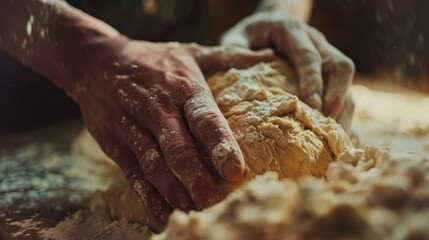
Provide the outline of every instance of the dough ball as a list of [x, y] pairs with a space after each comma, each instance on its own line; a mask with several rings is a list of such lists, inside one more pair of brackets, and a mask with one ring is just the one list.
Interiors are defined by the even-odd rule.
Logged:
[[302, 176], [309, 175], [319, 177], [323, 177], [329, 164], [334, 161], [336, 156], [346, 148], [352, 145], [347, 135], [339, 124], [329, 117], [325, 117], [317, 110], [311, 108], [297, 97], [297, 85], [296, 77], [290, 66], [280, 62], [270, 64], [262, 63], [247, 69], [232, 69], [224, 73], [220, 73], [207, 80], [217, 104], [226, 118], [243, 153], [246, 166], [245, 174], [239, 183], [228, 183], [219, 179], [222, 186], [229, 192], [255, 176], [270, 171], [276, 171], [281, 179], [287, 177], [296, 179]]

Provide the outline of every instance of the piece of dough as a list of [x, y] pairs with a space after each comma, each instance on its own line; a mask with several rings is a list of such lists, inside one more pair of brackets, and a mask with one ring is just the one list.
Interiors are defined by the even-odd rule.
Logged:
[[337, 161], [329, 165], [326, 179], [305, 177], [296, 182], [289, 179], [280, 180], [272, 173], [259, 176], [228, 196], [226, 200], [200, 212], [185, 213], [177, 210], [171, 215], [166, 229], [160, 234], [154, 236], [151, 240], [190, 240], [194, 239], [217, 240], [229, 240], [244, 239], [249, 240], [272, 239], [292, 239], [296, 240], [317, 239], [340, 239], [371, 240], [388, 239], [392, 240], [415, 239], [429, 239], [429, 160], [414, 154], [394, 154], [385, 149], [367, 147], [363, 149], [348, 149], [339, 156]]
[[302, 176], [309, 175], [323, 177], [327, 167], [336, 157], [340, 153], [347, 147], [351, 146], [350, 140], [340, 125], [330, 118], [325, 117], [318, 111], [310, 107], [298, 99], [296, 95], [296, 79], [294, 73], [288, 65], [277, 62], [270, 64], [262, 63], [244, 70], [232, 69], [226, 72], [216, 75], [208, 80], [209, 85], [217, 104], [226, 118], [244, 155], [246, 168], [242, 181], [238, 183], [229, 183], [221, 181], [224, 188], [230, 191], [256, 175], [271, 171], [277, 172], [280, 178], [290, 177], [296, 179]]
[[[348, 137], [340, 125], [330, 118], [324, 117], [320, 112], [309, 107], [295, 96], [296, 90], [296, 82], [294, 73], [288, 65], [279, 62], [270, 64], [261, 63], [250, 68], [241, 70], [232, 69], [224, 73], [220, 73], [209, 79], [208, 82], [216, 102], [227, 120], [244, 155], [246, 169], [241, 181], [233, 183], [224, 181], [217, 177], [218, 183], [226, 192], [230, 192], [239, 187], [242, 183], [268, 171], [276, 171], [281, 178], [289, 177], [295, 179], [307, 175], [324, 178], [326, 169], [345, 148], [352, 146]], [[118, 219], [123, 217], [150, 226], [152, 230], [157, 231], [162, 228], [159, 222], [153, 220], [153, 216], [149, 216], [144, 204], [137, 199], [137, 195], [125, 185], [107, 193], [112, 217]]]

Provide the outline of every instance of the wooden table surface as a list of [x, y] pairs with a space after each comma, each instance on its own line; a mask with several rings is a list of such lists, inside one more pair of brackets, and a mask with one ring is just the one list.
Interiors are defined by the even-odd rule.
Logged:
[[[79, 133], [83, 126], [81, 120], [74, 120], [45, 128], [0, 139], [0, 239], [13, 239], [32, 240], [41, 238], [37, 232], [46, 227], [53, 227], [64, 218], [82, 208], [80, 204], [81, 199], [91, 193], [79, 187], [76, 183], [76, 179], [68, 177], [64, 174], [65, 166], [72, 164], [72, 159], [62, 158], [62, 155], [66, 156], [70, 149], [71, 140]], [[40, 159], [49, 155], [59, 158], [60, 166], [48, 169]]]

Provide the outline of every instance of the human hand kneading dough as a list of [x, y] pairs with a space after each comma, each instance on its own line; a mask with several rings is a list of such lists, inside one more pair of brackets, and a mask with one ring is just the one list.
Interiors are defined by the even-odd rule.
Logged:
[[354, 109], [354, 104], [349, 90], [354, 74], [355, 69], [352, 60], [346, 56], [328, 42], [324, 36], [319, 31], [305, 23], [309, 16], [312, 0], [265, 0], [261, 4], [257, 12], [245, 18], [224, 34], [221, 40], [222, 45], [235, 45], [254, 49], [273, 48], [278, 55], [285, 57], [294, 65], [300, 80], [299, 85], [300, 97], [308, 104], [314, 108], [320, 109], [327, 115], [337, 119], [347, 131], [349, 130]]
[[73, 8], [63, 1], [35, 0], [1, 0], [0, 5], [0, 48], [17, 58], [48, 78], [71, 96], [80, 106], [86, 126], [108, 156], [118, 164], [131, 184], [152, 213], [164, 221], [174, 207], [183, 210], [202, 209], [220, 201], [225, 195], [218, 188], [203, 159], [203, 155], [210, 158], [209, 164], [227, 181], [238, 180], [244, 170], [244, 162], [242, 154], [225, 119], [216, 105], [203, 75], [204, 71], [224, 70], [233, 67], [247, 67], [263, 61], [272, 61], [274, 56], [271, 50], [256, 52], [245, 49], [218, 47], [204, 47], [196, 44], [158, 43], [130, 40], [106, 24]]
[[[219, 190], [203, 161], [203, 155], [211, 158], [211, 164], [224, 179], [231, 181], [238, 180], [244, 169], [244, 162], [242, 154], [225, 119], [214, 101], [202, 72], [228, 68], [233, 64], [237, 67], [251, 66], [261, 61], [273, 59], [272, 51], [266, 51], [255, 53], [248, 50], [228, 49], [221, 47], [204, 47], [194, 44], [189, 45], [174, 43], [160, 44], [123, 39], [121, 45], [119, 55], [114, 54], [108, 59], [103, 59], [90, 66], [103, 71], [91, 71], [91, 75], [83, 76], [89, 90], [78, 97], [86, 125], [106, 153], [120, 166], [128, 180], [134, 185], [140, 195], [156, 215], [162, 216], [164, 220], [173, 208], [185, 210], [200, 209], [210, 206], [224, 198], [224, 193]], [[97, 65], [112, 64], [100, 69]]]

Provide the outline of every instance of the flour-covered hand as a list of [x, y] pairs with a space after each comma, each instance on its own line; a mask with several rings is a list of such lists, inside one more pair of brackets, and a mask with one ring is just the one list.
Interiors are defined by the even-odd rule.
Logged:
[[[353, 78], [354, 72], [354, 65], [352, 61], [328, 42], [320, 32], [291, 15], [281, 12], [258, 12], [244, 19], [224, 34], [222, 38], [222, 45], [233, 45], [245, 47], [253, 49], [260, 49], [269, 47], [273, 48], [276, 53], [288, 59], [295, 67], [300, 79], [299, 86], [301, 98], [312, 107], [323, 110], [324, 113], [337, 119], [349, 119], [353, 113], [353, 104], [348, 90]], [[345, 128], [348, 128], [347, 123], [343, 121]], [[344, 106], [349, 106], [346, 110]]]
[[[261, 61], [270, 61], [273, 57], [272, 51], [253, 52], [246, 49], [219, 47], [204, 47], [194, 44], [164, 43], [154, 43], [121, 39], [96, 49], [87, 60], [83, 59], [84, 65], [77, 69], [85, 69], [79, 77], [83, 78], [81, 85], [73, 93], [81, 107], [86, 125], [108, 156], [115, 160], [136, 190], [154, 214], [165, 220], [174, 207], [187, 211], [193, 209], [202, 209], [220, 201], [225, 195], [219, 190], [208, 168], [213, 168], [223, 178], [230, 181], [238, 180], [244, 169], [244, 162], [242, 154], [225, 119], [216, 105], [203, 75], [204, 71], [212, 71], [235, 67], [244, 67], [253, 65]], [[206, 155], [210, 161], [204, 161]]]

